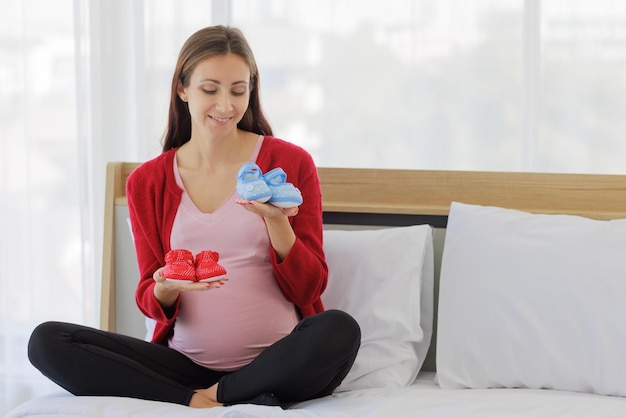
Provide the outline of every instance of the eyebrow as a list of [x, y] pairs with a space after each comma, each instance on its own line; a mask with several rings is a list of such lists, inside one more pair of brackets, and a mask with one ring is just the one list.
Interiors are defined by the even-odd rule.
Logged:
[[[200, 80], [201, 83], [206, 82], [212, 82], [216, 84], [221, 85], [221, 82], [217, 80], [206, 78], [208, 79], [204, 79]], [[242, 81], [236, 81], [230, 84], [232, 86], [240, 84], [249, 84], [249, 82], [244, 80], [240, 80]]]

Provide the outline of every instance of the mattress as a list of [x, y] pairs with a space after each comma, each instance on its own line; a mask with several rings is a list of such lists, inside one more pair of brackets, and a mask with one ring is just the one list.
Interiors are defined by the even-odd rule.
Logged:
[[451, 418], [511, 418], [515, 417], [552, 418], [590, 418], [626, 417], [626, 398], [550, 390], [522, 389], [441, 389], [435, 382], [435, 373], [421, 372], [414, 384], [403, 388], [367, 389], [338, 393], [331, 396], [298, 404], [287, 410], [276, 407], [241, 405], [203, 410], [193, 409], [178, 405], [127, 398], [101, 397], [74, 397], [66, 392], [33, 399], [10, 412], [5, 418], [32, 417], [131, 417], [135, 418], [174, 417], [244, 418], [249, 417], [331, 418], [356, 417], [370, 418], [390, 417]]

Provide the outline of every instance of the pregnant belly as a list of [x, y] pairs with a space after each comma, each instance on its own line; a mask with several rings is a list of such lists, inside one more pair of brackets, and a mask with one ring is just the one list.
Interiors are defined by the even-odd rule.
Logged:
[[181, 293], [180, 309], [174, 328], [174, 333], [169, 342], [169, 346], [183, 353], [195, 362], [213, 370], [230, 371], [236, 370], [248, 364], [266, 348], [290, 333], [298, 322], [298, 317], [294, 305], [285, 299], [277, 285], [273, 279], [262, 284], [258, 279], [234, 284], [232, 279], [221, 288], [204, 291]]

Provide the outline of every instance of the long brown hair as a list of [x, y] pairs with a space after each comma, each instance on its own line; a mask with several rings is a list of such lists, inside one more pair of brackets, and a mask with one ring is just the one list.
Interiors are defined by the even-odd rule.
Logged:
[[163, 152], [178, 147], [189, 141], [191, 134], [191, 119], [187, 103], [182, 101], [178, 94], [178, 85], [180, 81], [185, 88], [189, 85], [191, 75], [197, 64], [208, 58], [225, 55], [232, 53], [237, 55], [247, 62], [250, 68], [250, 95], [249, 106], [242, 119], [238, 124], [238, 128], [261, 135], [272, 135], [272, 129], [261, 108], [259, 90], [259, 77], [257, 65], [251, 49], [242, 32], [238, 29], [219, 25], [205, 28], [198, 31], [189, 37], [180, 50], [172, 81], [170, 103], [167, 128], [163, 140]]

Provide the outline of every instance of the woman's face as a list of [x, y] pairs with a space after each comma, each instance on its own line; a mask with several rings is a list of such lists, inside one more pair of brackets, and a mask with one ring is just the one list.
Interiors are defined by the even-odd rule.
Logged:
[[192, 72], [188, 86], [184, 87], [180, 84], [178, 90], [179, 97], [187, 102], [192, 122], [192, 134], [225, 136], [237, 129], [237, 125], [247, 110], [250, 96], [250, 67], [240, 56], [233, 54], [228, 55], [212, 57], [200, 62]]

